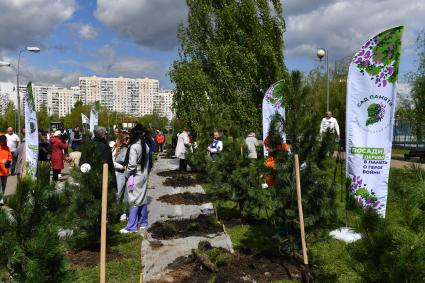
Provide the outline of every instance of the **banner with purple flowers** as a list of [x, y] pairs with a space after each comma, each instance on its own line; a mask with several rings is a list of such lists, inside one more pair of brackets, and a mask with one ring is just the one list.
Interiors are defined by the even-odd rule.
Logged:
[[38, 126], [33, 93], [32, 88], [32, 84], [30, 81], [27, 86], [27, 90], [24, 97], [25, 128], [25, 139], [26, 161], [25, 172], [26, 176], [35, 177], [37, 170], [38, 157], [39, 151], [39, 145]]
[[389, 170], [390, 168], [394, 118], [396, 102], [396, 85], [400, 60], [401, 42], [404, 27], [400, 26], [385, 31], [369, 39], [355, 55], [350, 65], [347, 83], [346, 126], [346, 134], [347, 174], [351, 180], [349, 191], [355, 198], [357, 202], [366, 207], [372, 207], [385, 217], [387, 198]]
[[[281, 80], [272, 85], [267, 91], [263, 99], [262, 109], [263, 115], [263, 143], [267, 145], [267, 139], [268, 137], [271, 118], [277, 113], [285, 119], [284, 96], [284, 82], [285, 81]], [[265, 146], [264, 149], [264, 155], [268, 157], [268, 152]], [[285, 141], [285, 137], [281, 137], [284, 139]]]

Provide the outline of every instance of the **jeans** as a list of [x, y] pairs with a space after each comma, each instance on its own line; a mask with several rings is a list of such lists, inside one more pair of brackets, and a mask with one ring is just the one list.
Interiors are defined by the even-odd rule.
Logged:
[[158, 150], [159, 152], [163, 152], [163, 143], [159, 143], [158, 146]]
[[148, 211], [147, 204], [146, 204], [136, 207], [131, 207], [130, 209], [127, 227], [125, 228], [129, 231], [137, 231], [138, 225], [139, 224], [143, 227], [147, 227], [148, 225]]
[[61, 173], [61, 169], [53, 169], [53, 181], [56, 181], [56, 183], [59, 179], [59, 174]]
[[128, 194], [126, 186], [126, 179], [125, 174], [123, 171], [122, 173], [117, 171], [116, 172], [117, 188], [117, 192], [116, 196], [117, 202], [121, 202], [122, 197], [124, 202], [127, 202], [128, 198]]
[[179, 159], [179, 171], [181, 171], [186, 172], [187, 170], [187, 161], [184, 159]]
[[0, 199], [2, 199], [6, 189], [7, 180], [8, 176], [0, 176]]
[[16, 157], [15, 152], [11, 152], [12, 156], [12, 162], [10, 170], [10, 174], [12, 175], [16, 175], [14, 174], [15, 170], [15, 166], [17, 161], [17, 155]]

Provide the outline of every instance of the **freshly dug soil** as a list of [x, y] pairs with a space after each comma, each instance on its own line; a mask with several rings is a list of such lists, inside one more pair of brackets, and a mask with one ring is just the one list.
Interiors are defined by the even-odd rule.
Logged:
[[186, 192], [184, 193], [175, 194], [169, 195], [163, 195], [157, 199], [161, 202], [172, 204], [185, 205], [199, 205], [210, 202], [210, 201], [205, 194], [199, 193], [192, 193]]
[[197, 185], [201, 185], [205, 183], [205, 182], [206, 181], [201, 178], [195, 177], [190, 176], [192, 175], [178, 175], [176, 176], [167, 178], [163, 183], [164, 186], [179, 187], [188, 187]]
[[153, 250], [156, 250], [162, 247], [163, 245], [161, 241], [157, 240], [152, 240], [154, 241], [149, 241], [149, 243]]
[[[72, 267], [77, 269], [80, 268], [92, 267], [100, 263], [100, 252], [94, 251], [83, 250], [81, 251], [70, 251], [66, 253], [66, 255], [69, 259]], [[112, 261], [124, 259], [123, 255], [117, 252], [114, 252], [109, 250], [106, 254], [106, 261]]]
[[197, 219], [174, 220], [168, 220], [164, 222], [155, 222], [148, 230], [154, 239], [165, 240], [188, 237], [191, 236], [203, 236], [223, 232], [223, 229], [221, 225], [217, 224], [214, 217], [205, 215], [200, 215]]
[[253, 254], [235, 253], [232, 260], [226, 265], [219, 267], [217, 272], [213, 273], [209, 271], [192, 255], [185, 257], [179, 257], [167, 267], [172, 270], [157, 280], [151, 280], [150, 283], [181, 282], [187, 283], [204, 282], [226, 283], [229, 282], [235, 283], [244, 282], [257, 282], [261, 283], [272, 282], [284, 279], [300, 279], [301, 275], [300, 267], [281, 260], [277, 258], [273, 258], [263, 254]]
[[159, 176], [164, 177], [168, 177], [185, 176], [194, 176], [194, 173], [192, 172], [184, 172], [177, 170], [168, 170], [166, 171], [162, 171], [155, 173]]

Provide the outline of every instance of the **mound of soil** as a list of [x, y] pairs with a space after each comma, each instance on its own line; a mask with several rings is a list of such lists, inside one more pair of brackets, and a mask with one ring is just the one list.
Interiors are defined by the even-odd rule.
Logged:
[[[73, 268], [83, 268], [96, 266], [100, 261], [100, 252], [96, 251], [80, 250], [82, 251], [70, 251], [66, 253], [66, 255], [69, 259]], [[124, 259], [124, 257], [122, 254], [108, 250], [106, 254], [106, 261], [112, 261]]]
[[191, 236], [205, 236], [211, 234], [216, 234], [224, 231], [221, 225], [217, 224], [215, 218], [211, 216], [204, 215], [200, 215], [197, 219], [173, 220], [168, 220], [164, 222], [155, 222], [148, 230], [154, 239], [165, 240], [188, 237]]
[[152, 249], [155, 250], [156, 250], [162, 247], [163, 246], [162, 242], [157, 240], [152, 240], [154, 241], [149, 241], [149, 243]]
[[190, 175], [178, 175], [174, 177], [167, 178], [163, 183], [164, 186], [179, 187], [187, 187], [204, 184], [206, 182], [202, 178], [194, 177]]
[[192, 172], [185, 172], [177, 170], [169, 170], [165, 171], [162, 171], [155, 173], [159, 176], [164, 177], [168, 177], [185, 176], [194, 176], [194, 173]]
[[199, 193], [192, 193], [187, 192], [183, 193], [168, 195], [164, 195], [158, 198], [158, 201], [171, 204], [186, 205], [199, 205], [210, 202], [208, 198], [205, 194]]
[[172, 263], [168, 267], [171, 271], [163, 275], [160, 279], [150, 281], [150, 283], [181, 282], [187, 283], [204, 282], [209, 282], [222, 283], [233, 282], [237, 283], [241, 282], [272, 282], [284, 279], [299, 279], [301, 275], [300, 267], [270, 256], [263, 254], [254, 254], [236, 253], [233, 255], [227, 254], [232, 257], [230, 262], [220, 267], [217, 267], [217, 272], [214, 273], [209, 271], [203, 265], [195, 256], [191, 255], [187, 257], [179, 257]]

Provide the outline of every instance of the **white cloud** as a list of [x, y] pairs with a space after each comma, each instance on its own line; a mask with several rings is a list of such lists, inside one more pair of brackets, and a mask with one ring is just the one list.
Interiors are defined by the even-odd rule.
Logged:
[[1, 21], [0, 28], [0, 49], [6, 49], [10, 50], [34, 44], [39, 44], [41, 40], [52, 33], [57, 25], [69, 19], [74, 13], [76, 6], [75, 0], [57, 0], [53, 1], [49, 0], [0, 0]]
[[94, 39], [98, 36], [98, 30], [89, 24], [73, 23], [67, 25], [69, 30], [70, 34], [75, 35], [83, 39], [89, 40]]
[[399, 25], [405, 25], [404, 46], [404, 54], [414, 54], [414, 40], [419, 32], [425, 25], [425, 1], [419, 0], [408, 0], [404, 1], [394, 0], [341, 0], [329, 1], [283, 0], [285, 18], [286, 22], [285, 45], [285, 53], [289, 56], [315, 56], [316, 47], [324, 47], [329, 49], [330, 59], [338, 59], [353, 53], [369, 38], [381, 31]]
[[141, 78], [139, 77], [163, 78], [167, 70], [167, 67], [159, 61], [140, 57], [118, 55], [113, 45], [105, 45], [94, 54], [89, 62], [83, 64], [84, 67], [94, 72], [95, 74], [103, 76], [124, 76]]
[[107, 0], [98, 0], [95, 15], [97, 19], [121, 35], [132, 39], [137, 43], [143, 46], [161, 50], [172, 50], [178, 45], [177, 36], [178, 24], [186, 20], [187, 9], [185, 0], [140, 0], [136, 1], [130, 0], [117, 0], [113, 1]]

